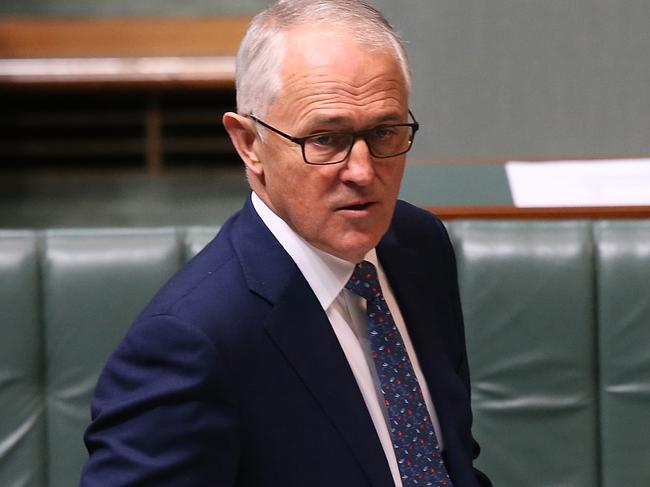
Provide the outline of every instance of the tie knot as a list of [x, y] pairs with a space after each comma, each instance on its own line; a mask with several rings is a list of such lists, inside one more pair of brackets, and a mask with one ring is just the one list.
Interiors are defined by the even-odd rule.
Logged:
[[367, 261], [362, 261], [356, 265], [352, 275], [347, 283], [345, 287], [349, 290], [369, 301], [381, 296], [382, 294], [381, 288], [378, 280], [376, 268], [373, 264]]

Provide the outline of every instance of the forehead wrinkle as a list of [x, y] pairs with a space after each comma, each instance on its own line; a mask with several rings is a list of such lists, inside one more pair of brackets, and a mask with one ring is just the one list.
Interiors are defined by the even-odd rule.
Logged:
[[[299, 107], [303, 106], [306, 108], [313, 104], [330, 105], [339, 104], [357, 106], [363, 106], [384, 100], [392, 100], [398, 105], [403, 105], [406, 100], [404, 91], [399, 83], [395, 83], [390, 86], [383, 87], [379, 90], [355, 90], [352, 93], [347, 87], [338, 85], [334, 86], [324, 86], [316, 90], [308, 86], [292, 93], [293, 103]], [[304, 111], [299, 108], [298, 111]]]
[[[328, 75], [308, 75], [297, 77], [293, 80], [289, 79], [284, 84], [285, 89], [298, 95], [303, 92], [332, 93], [332, 92], [346, 94], [357, 95], [367, 91], [387, 91], [392, 90], [405, 91], [403, 82], [399, 79], [386, 78], [384, 74], [379, 74], [359, 84], [354, 84], [344, 80], [332, 80]], [[309, 78], [317, 78], [312, 80]]]
[[[384, 118], [389, 115], [398, 118], [405, 109], [405, 100], [403, 92], [395, 88], [389, 91], [374, 92], [355, 97], [347, 96], [342, 97], [327, 93], [321, 93], [311, 94], [301, 98], [300, 102], [295, 104], [290, 118], [295, 121], [300, 120], [311, 123], [316, 119], [329, 118], [322, 115], [323, 111], [355, 109], [361, 108], [365, 114], [377, 110], [375, 114]], [[344, 115], [339, 118], [349, 118]]]
[[[381, 121], [400, 118], [401, 114], [398, 109], [401, 109], [402, 104], [398, 98], [392, 97], [388, 97], [390, 98], [373, 100], [366, 102], [361, 101], [341, 103], [340, 101], [331, 100], [324, 102], [320, 101], [316, 104], [311, 103], [305, 106], [300, 112], [296, 114], [298, 118], [309, 124], [321, 124], [330, 123], [353, 122], [346, 115], [337, 113], [325, 112], [324, 111], [345, 109], [351, 107], [368, 109], [371, 104], [375, 102], [381, 102], [382, 104], [379, 111], [371, 117], [371, 121]], [[389, 109], [384, 111], [380, 109]]]
[[397, 94], [389, 94], [385, 93], [377, 94], [374, 93], [363, 96], [347, 98], [334, 97], [324, 94], [314, 95], [304, 99], [305, 109], [316, 104], [320, 105], [313, 108], [313, 109], [326, 108], [339, 105], [343, 106], [366, 107], [375, 103], [382, 102], [393, 102], [398, 106], [402, 106], [402, 98]]

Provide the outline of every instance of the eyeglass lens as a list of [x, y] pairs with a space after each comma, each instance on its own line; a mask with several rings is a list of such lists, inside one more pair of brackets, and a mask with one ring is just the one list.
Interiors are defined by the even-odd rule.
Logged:
[[[339, 162], [346, 158], [355, 141], [355, 136], [351, 134], [339, 133], [323, 133], [304, 139], [304, 155], [307, 162], [314, 164], [323, 164]], [[362, 135], [372, 155], [376, 157], [389, 157], [405, 153], [410, 147], [413, 133], [411, 126], [389, 126], [385, 127], [379, 127]]]

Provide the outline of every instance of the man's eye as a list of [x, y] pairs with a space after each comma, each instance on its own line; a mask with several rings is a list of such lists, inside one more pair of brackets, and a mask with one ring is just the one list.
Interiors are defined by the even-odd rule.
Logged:
[[391, 137], [391, 136], [395, 135], [396, 131], [396, 129], [392, 127], [377, 127], [370, 132], [370, 135], [374, 138], [378, 138], [378, 139]]
[[308, 142], [318, 145], [323, 146], [329, 146], [335, 144], [335, 138], [334, 134], [321, 134], [311, 137]]
[[315, 147], [322, 148], [340, 149], [347, 146], [350, 143], [351, 137], [349, 134], [336, 133], [332, 132], [328, 133], [317, 134], [309, 138], [308, 141], [309, 144]]

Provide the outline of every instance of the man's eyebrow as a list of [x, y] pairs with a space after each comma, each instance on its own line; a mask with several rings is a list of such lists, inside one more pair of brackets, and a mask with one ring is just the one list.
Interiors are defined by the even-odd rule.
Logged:
[[386, 114], [375, 119], [374, 121], [374, 125], [377, 125], [385, 123], [402, 123], [402, 115], [397, 113], [389, 113], [391, 114]]
[[319, 116], [309, 121], [309, 126], [330, 125], [334, 125], [341, 124], [345, 123], [349, 121], [346, 117], [333, 115], [334, 116]]
[[[348, 117], [334, 115], [330, 116], [319, 116], [309, 121], [309, 126], [313, 127], [324, 126], [345, 125], [350, 124], [350, 120]], [[370, 128], [379, 126], [380, 125], [388, 123], [402, 123], [402, 115], [397, 113], [388, 113], [373, 119], [368, 125]]]

